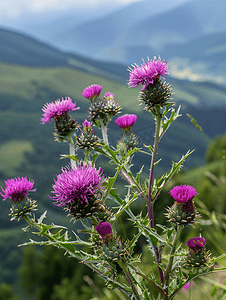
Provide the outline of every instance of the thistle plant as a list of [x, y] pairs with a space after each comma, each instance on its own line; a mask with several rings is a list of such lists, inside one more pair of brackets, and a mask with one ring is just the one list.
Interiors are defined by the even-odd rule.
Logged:
[[[195, 278], [226, 269], [216, 267], [215, 263], [226, 255], [214, 258], [208, 250], [208, 241], [203, 237], [194, 237], [188, 240], [185, 245], [179, 245], [180, 236], [185, 227], [190, 227], [191, 231], [200, 216], [195, 207], [195, 197], [199, 194], [194, 187], [187, 185], [175, 186], [168, 192], [174, 200], [174, 204], [166, 209], [167, 225], [156, 224], [155, 215], [155, 204], [162, 190], [176, 172], [180, 170], [182, 165], [192, 152], [190, 150], [177, 162], [172, 162], [172, 166], [168, 173], [156, 178], [155, 173], [156, 161], [159, 143], [170, 126], [179, 116], [180, 108], [174, 109], [175, 103], [171, 101], [172, 91], [170, 85], [163, 80], [163, 76], [168, 75], [167, 61], [155, 58], [139, 66], [135, 65], [129, 68], [130, 75], [128, 85], [133, 88], [143, 86], [137, 98], [144, 106], [144, 110], [152, 116], [155, 122], [155, 133], [153, 145], [145, 145], [146, 149], [138, 148], [138, 136], [134, 134], [132, 130], [138, 117], [133, 114], [118, 115], [122, 107], [114, 101], [115, 95], [109, 92], [101, 99], [102, 86], [95, 84], [84, 89], [83, 96], [89, 100], [88, 118], [80, 125], [73, 121], [68, 113], [79, 109], [69, 97], [45, 105], [43, 109], [44, 114], [41, 120], [42, 125], [54, 119], [56, 132], [53, 134], [58, 142], [65, 142], [69, 144], [69, 153], [63, 156], [70, 159], [70, 164], [62, 167], [61, 173], [53, 180], [53, 188], [52, 193], [49, 197], [53, 204], [67, 211], [69, 217], [76, 222], [80, 220], [84, 231], [90, 238], [82, 239], [76, 228], [72, 233], [74, 239], [64, 226], [44, 223], [46, 211], [36, 220], [34, 212], [37, 204], [28, 197], [28, 192], [35, 192], [34, 185], [34, 180], [25, 177], [6, 180], [1, 194], [4, 201], [9, 197], [12, 201], [11, 215], [13, 220], [24, 218], [29, 225], [23, 230], [27, 231], [32, 227], [36, 234], [43, 237], [43, 241], [31, 241], [22, 245], [51, 245], [64, 249], [69, 256], [79, 260], [103, 278], [110, 289], [119, 289], [128, 299], [145, 300], [161, 299], [166, 300], [172, 300], [181, 289], [191, 287]], [[138, 240], [143, 235], [154, 259], [154, 264], [150, 264], [148, 274], [144, 271], [141, 262], [142, 255], [136, 255], [134, 249]], [[130, 240], [117, 234], [115, 224], [123, 213], [127, 214], [132, 226], [136, 227], [136, 235]], [[137, 174], [133, 174], [132, 169], [137, 152], [146, 153], [148, 162], [150, 157], [150, 172], [146, 179], [141, 179], [142, 168]], [[107, 127], [113, 116], [117, 116], [115, 122], [123, 131], [122, 136], [116, 145], [109, 145], [108, 138], [109, 131]], [[115, 169], [115, 176], [107, 176], [104, 171], [105, 164], [98, 169], [95, 162], [104, 155]], [[118, 177], [122, 177], [126, 182], [127, 192], [125, 198], [116, 192], [115, 184]], [[146, 212], [135, 215], [131, 205], [138, 200], [146, 203]], [[94, 130], [95, 125], [102, 130], [102, 137], [96, 136]], [[76, 150], [83, 151], [84, 159], [78, 159]], [[108, 198], [116, 204], [111, 207], [107, 207]], [[76, 135], [77, 127], [81, 131], [80, 135]], [[89, 247], [89, 251], [85, 251], [81, 246]], [[148, 288], [152, 285], [152, 291]]]

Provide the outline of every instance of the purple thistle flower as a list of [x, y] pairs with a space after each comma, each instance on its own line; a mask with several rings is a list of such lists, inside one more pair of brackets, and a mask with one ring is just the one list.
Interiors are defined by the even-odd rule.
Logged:
[[95, 84], [90, 86], [86, 88], [85, 88], [82, 94], [84, 97], [90, 100], [92, 100], [92, 98], [99, 96], [102, 89], [102, 86]]
[[168, 66], [165, 65], [168, 63], [163, 60], [161, 63], [161, 58], [156, 59], [156, 57], [155, 56], [153, 61], [149, 61], [149, 59], [147, 63], [143, 62], [145, 63], [140, 67], [136, 65], [134, 67], [133, 65], [134, 69], [130, 68], [128, 69], [130, 73], [128, 85], [134, 88], [142, 84], [143, 86], [142, 90], [145, 90], [149, 84], [153, 84], [154, 83], [154, 79], [158, 78], [160, 76], [168, 75]]
[[104, 99], [108, 101], [110, 100], [114, 100], [114, 97], [115, 95], [109, 92], [107, 92], [106, 94], [105, 92]]
[[88, 127], [92, 127], [92, 122], [90, 122], [86, 119], [85, 118], [83, 125], [84, 128]]
[[195, 251], [196, 252], [203, 248], [206, 244], [206, 242], [204, 238], [202, 237], [193, 237], [195, 238], [191, 238], [186, 242], [186, 246], [190, 247], [188, 248]]
[[132, 127], [135, 123], [137, 119], [137, 116], [133, 114], [126, 114], [124, 115], [123, 115], [119, 117], [115, 120], [115, 122], [120, 128], [125, 129], [131, 129]]
[[99, 235], [100, 235], [103, 240], [107, 240], [105, 239], [109, 236], [112, 236], [113, 235], [112, 228], [111, 224], [108, 222], [102, 222], [96, 226], [96, 230]]
[[89, 199], [92, 199], [98, 191], [98, 189], [102, 189], [103, 177], [104, 177], [101, 172], [101, 169], [97, 170], [93, 167], [89, 165], [79, 166], [75, 169], [66, 169], [68, 168], [63, 169], [62, 174], [57, 175], [57, 180], [54, 179], [55, 184], [53, 186], [54, 191], [51, 192], [55, 194], [54, 198], [53, 196], [49, 198], [54, 201], [56, 206], [64, 206], [71, 209], [72, 205], [78, 203], [83, 203], [81, 204], [89, 203]]
[[193, 282], [191, 282], [193, 281], [189, 282], [186, 284], [185, 284], [183, 288], [186, 290], [189, 290], [190, 286], [192, 287], [193, 286]]
[[8, 198], [12, 199], [12, 200], [14, 203], [23, 201], [26, 197], [27, 198], [29, 190], [30, 191], [36, 191], [36, 189], [32, 189], [34, 184], [34, 180], [27, 179], [27, 177], [17, 177], [14, 179], [9, 179], [5, 181], [6, 189], [5, 187], [5, 191], [1, 186], [2, 191], [6, 194], [0, 193], [3, 197], [4, 198], [3, 201], [7, 199]]
[[170, 194], [174, 199], [177, 203], [187, 203], [192, 201], [194, 197], [194, 196], [198, 194], [195, 188], [191, 186], [187, 185], [179, 185], [181, 186], [176, 186], [169, 192]]
[[43, 118], [41, 118], [41, 124], [45, 124], [49, 122], [51, 122], [52, 119], [58, 116], [62, 115], [67, 112], [77, 110], [81, 108], [77, 107], [76, 109], [76, 102], [73, 103], [71, 98], [68, 97], [68, 98], [63, 99], [62, 97], [62, 100], [58, 99], [55, 101], [44, 105], [44, 106], [42, 109], [43, 113], [44, 111]]

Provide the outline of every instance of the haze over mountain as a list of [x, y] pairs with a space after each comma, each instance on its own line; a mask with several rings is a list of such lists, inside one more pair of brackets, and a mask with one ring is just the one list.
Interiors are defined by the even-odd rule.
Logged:
[[[203, 6], [203, 0], [188, 1], [187, 3], [176, 4], [171, 1], [162, 0], [158, 6], [154, 1], [145, 0], [121, 7], [112, 5], [111, 10], [105, 6], [100, 10], [97, 5], [96, 10], [67, 10], [51, 14], [50, 12], [34, 13], [29, 16], [22, 15], [15, 20], [13, 24], [24, 33], [28, 33], [35, 38], [65, 52], [73, 53], [81, 57], [93, 58], [103, 61], [110, 61], [129, 65], [135, 62], [139, 64], [142, 58], [160, 56], [168, 61], [171, 67], [171, 75], [178, 78], [193, 80], [210, 80], [226, 84], [225, 66], [226, 44], [226, 25], [224, 13], [225, 0], [207, 0]], [[51, 56], [47, 65], [51, 65], [52, 58]], [[55, 58], [57, 53], [51, 52]], [[6, 47], [3, 43], [2, 48]]]

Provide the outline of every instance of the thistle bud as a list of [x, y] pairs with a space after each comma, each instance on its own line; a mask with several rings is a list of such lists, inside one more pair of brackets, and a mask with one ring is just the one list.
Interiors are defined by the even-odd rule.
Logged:
[[205, 239], [202, 237], [195, 237], [190, 239], [186, 242], [186, 246], [189, 248], [189, 252], [186, 258], [185, 257], [186, 265], [189, 269], [194, 269], [205, 266], [210, 256], [210, 253], [206, 251], [206, 246], [205, 248], [206, 243]]

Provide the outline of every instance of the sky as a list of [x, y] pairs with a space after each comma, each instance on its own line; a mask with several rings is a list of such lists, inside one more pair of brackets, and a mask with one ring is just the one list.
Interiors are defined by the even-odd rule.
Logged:
[[[110, 10], [118, 7], [132, 3], [141, 1], [143, 0], [112, 0], [108, 1], [104, 0], [63, 0], [65, 1], [59, 0], [7, 0], [0, 2], [0, 18], [2, 19], [19, 17], [22, 14], [29, 13], [33, 13], [37, 12], [38, 13], [42, 11], [52, 11], [67, 10], [71, 8], [75, 8], [83, 10], [89, 8], [89, 10], [97, 7], [101, 5], [102, 6]], [[161, 5], [161, 3], [167, 3], [171, 2], [173, 4], [177, 4], [181, 3], [188, 2], [188, 0], [158, 0], [157, 5]]]

